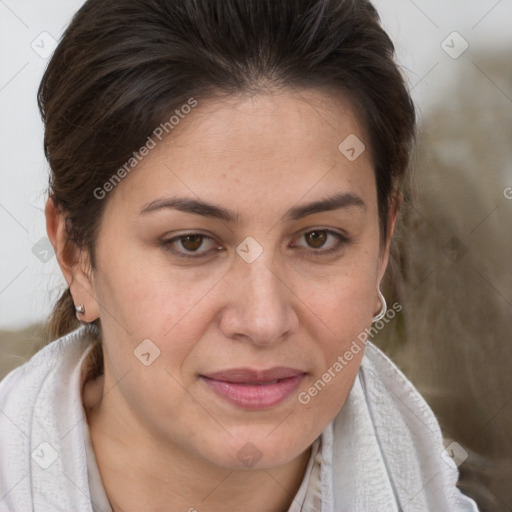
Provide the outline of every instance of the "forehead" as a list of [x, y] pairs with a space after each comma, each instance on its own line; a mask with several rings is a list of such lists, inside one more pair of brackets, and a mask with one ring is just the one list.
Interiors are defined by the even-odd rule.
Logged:
[[176, 193], [224, 202], [232, 202], [255, 206], [261, 200], [295, 203], [308, 194], [318, 196], [332, 193], [333, 186], [342, 191], [354, 191], [362, 195], [374, 186], [373, 171], [362, 125], [349, 101], [313, 90], [198, 100], [198, 105], [182, 119], [169, 135], [157, 144], [118, 187], [113, 203], [127, 199], [134, 208], [166, 194]]

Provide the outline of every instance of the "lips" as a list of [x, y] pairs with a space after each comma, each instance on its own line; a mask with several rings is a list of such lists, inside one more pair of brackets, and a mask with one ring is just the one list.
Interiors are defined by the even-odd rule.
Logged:
[[202, 380], [206, 383], [209, 389], [222, 398], [233, 404], [246, 409], [265, 409], [276, 405], [284, 401], [300, 384], [306, 374], [302, 370], [284, 367], [277, 367], [266, 370], [255, 370], [247, 368], [236, 368], [201, 376]]
[[256, 383], [266, 383], [297, 376], [304, 373], [303, 371], [285, 367], [278, 367], [265, 370], [255, 370], [243, 368], [232, 369], [203, 376], [205, 377], [214, 380], [233, 383], [243, 383], [247, 384]]

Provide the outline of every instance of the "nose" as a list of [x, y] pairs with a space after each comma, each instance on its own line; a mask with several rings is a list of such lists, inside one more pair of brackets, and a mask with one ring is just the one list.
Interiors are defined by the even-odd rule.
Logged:
[[232, 273], [229, 280], [229, 298], [220, 320], [220, 328], [225, 336], [232, 339], [245, 340], [259, 346], [266, 346], [284, 341], [290, 334], [296, 330], [299, 322], [293, 303], [294, 295], [290, 288], [290, 284], [272, 268], [270, 260], [262, 255], [257, 260], [251, 263], [247, 263], [241, 259], [236, 262], [230, 272]]

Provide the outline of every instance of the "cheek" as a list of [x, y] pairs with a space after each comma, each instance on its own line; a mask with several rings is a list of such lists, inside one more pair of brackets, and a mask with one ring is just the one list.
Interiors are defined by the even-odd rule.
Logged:
[[[130, 388], [129, 392], [134, 399], [140, 389], [165, 389], [174, 391], [178, 397], [183, 384], [183, 372], [193, 373], [194, 368], [184, 368], [199, 340], [203, 338], [213, 315], [212, 292], [218, 279], [213, 277], [192, 279], [190, 273], [145, 263], [146, 258], [137, 259], [137, 255], [121, 254], [115, 255], [111, 252], [116, 265], [105, 264], [97, 280], [97, 296], [99, 303], [104, 340], [110, 340], [104, 344], [113, 378], [118, 380], [129, 371], [132, 376], [136, 376], [134, 389]], [[147, 368], [135, 357], [149, 352], [151, 365]], [[144, 402], [145, 398], [141, 394], [140, 399]]]
[[298, 398], [299, 403], [307, 410], [312, 422], [317, 418], [322, 417], [327, 421], [335, 416], [344, 404], [359, 370], [365, 347], [365, 331], [371, 324], [371, 319], [374, 313], [377, 294], [376, 289], [376, 280], [373, 262], [375, 258], [362, 259], [358, 263], [351, 266], [349, 270], [333, 274], [327, 285], [320, 282], [310, 283], [307, 288], [298, 293], [302, 294], [310, 312], [308, 321], [303, 322], [316, 347], [317, 364], [315, 372], [301, 388]]
[[371, 280], [359, 280], [355, 283], [339, 282], [339, 286], [328, 293], [320, 294], [319, 292], [309, 295], [309, 307], [319, 314], [311, 315], [309, 323], [305, 325], [312, 339], [315, 349], [313, 356], [316, 360], [315, 371], [307, 379], [298, 391], [297, 399], [304, 421], [309, 423], [312, 430], [326, 424], [335, 417], [343, 406], [357, 376], [366, 345], [362, 340], [362, 335], [371, 322], [372, 309], [375, 298], [374, 286]]
[[211, 275], [206, 278], [195, 277], [190, 271], [176, 269], [160, 264], [148, 264], [144, 255], [135, 253], [131, 258], [126, 253], [112, 256], [112, 261], [116, 261], [116, 265], [106, 264], [98, 275], [96, 291], [100, 307], [104, 309], [104, 316], [108, 322], [112, 324], [112, 318], [134, 336], [160, 339], [179, 327], [182, 320], [192, 313], [214, 287], [216, 279]]
[[[327, 374], [324, 380], [328, 383], [330, 388], [341, 389], [351, 385], [351, 381], [357, 372], [364, 350], [364, 344], [361, 340], [361, 335], [370, 325], [376, 294], [372, 281], [359, 281], [353, 286], [349, 286], [346, 282], [340, 283], [339, 287], [330, 293], [325, 293], [320, 297], [318, 293], [310, 295], [309, 305], [314, 313], [309, 323], [310, 333], [318, 352], [322, 354], [315, 377], [319, 379], [324, 372], [334, 371], [336, 378], [331, 379]], [[338, 364], [341, 358], [343, 368]]]
[[367, 327], [375, 311], [377, 296], [377, 280], [376, 276], [377, 258], [369, 255], [359, 255], [351, 261], [346, 261], [344, 265], [318, 275], [315, 279], [309, 279], [296, 286], [296, 293], [310, 309], [318, 319], [317, 324], [321, 325], [331, 335], [326, 338], [331, 341], [332, 348], [338, 348], [362, 330]]

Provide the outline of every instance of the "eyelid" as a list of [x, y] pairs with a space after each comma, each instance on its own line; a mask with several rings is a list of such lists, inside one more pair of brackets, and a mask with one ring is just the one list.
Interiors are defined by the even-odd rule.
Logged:
[[319, 225], [313, 226], [301, 229], [295, 236], [296, 238], [305, 234], [315, 231], [322, 231], [348, 239], [350, 238], [349, 234], [344, 230], [340, 229], [336, 229]]
[[[166, 250], [170, 252], [178, 257], [186, 259], [200, 259], [210, 255], [213, 251], [212, 249], [204, 251], [195, 251], [185, 252], [178, 250], [171, 249], [172, 245], [177, 242], [181, 239], [187, 236], [193, 235], [197, 235], [203, 237], [203, 240], [207, 239], [213, 242], [217, 242], [213, 236], [197, 231], [189, 231], [174, 236], [170, 238], [164, 238], [160, 241], [160, 245]], [[217, 248], [217, 251], [221, 250]]]
[[328, 249], [323, 249], [321, 248], [317, 250], [303, 246], [298, 246], [314, 256], [320, 256], [336, 252], [342, 249], [342, 247], [348, 244], [352, 241], [351, 237], [344, 231], [338, 231], [330, 228], [319, 226], [313, 226], [300, 231], [299, 236], [295, 238], [300, 238], [305, 235], [311, 232], [316, 231], [323, 231], [337, 239], [339, 243], [335, 247]]

